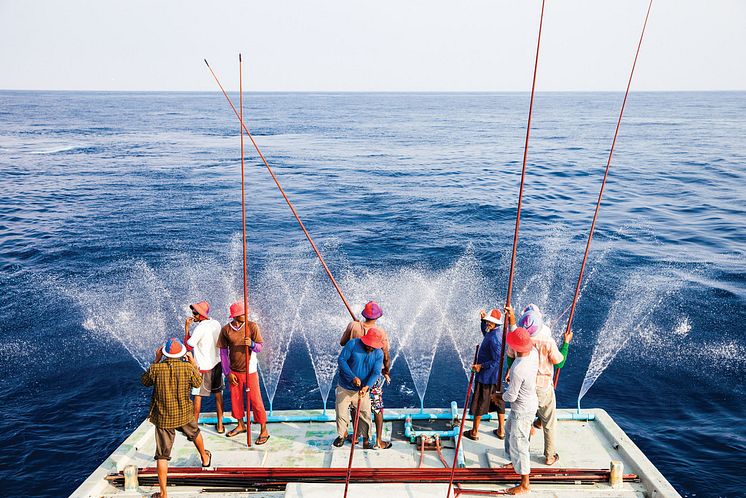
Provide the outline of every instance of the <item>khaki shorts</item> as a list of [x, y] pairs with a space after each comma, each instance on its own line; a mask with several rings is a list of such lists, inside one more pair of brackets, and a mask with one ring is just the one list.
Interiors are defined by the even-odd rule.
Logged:
[[201, 433], [196, 421], [192, 421], [182, 427], [166, 429], [157, 427], [155, 428], [156, 450], [154, 458], [156, 460], [162, 459], [167, 460], [171, 459], [171, 452], [175, 437], [175, 432], [178, 431], [184, 434], [189, 441], [193, 441]]

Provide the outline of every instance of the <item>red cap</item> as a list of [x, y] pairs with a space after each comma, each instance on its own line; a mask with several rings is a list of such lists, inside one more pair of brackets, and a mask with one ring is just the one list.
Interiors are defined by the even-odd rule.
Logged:
[[238, 301], [230, 305], [230, 309], [229, 310], [231, 319], [245, 314], [244, 307], [244, 305], [242, 301]]
[[210, 309], [209, 305], [207, 301], [202, 301], [197, 303], [190, 305], [190, 309], [197, 312], [200, 315], [205, 318], [209, 318], [208, 314]]
[[361, 339], [364, 344], [375, 349], [380, 349], [383, 347], [384, 343], [383, 335], [382, 331], [376, 328], [370, 328], [367, 332]]
[[533, 347], [533, 342], [529, 333], [526, 329], [519, 327], [507, 334], [506, 340], [508, 345], [517, 352], [524, 353], [529, 352]]

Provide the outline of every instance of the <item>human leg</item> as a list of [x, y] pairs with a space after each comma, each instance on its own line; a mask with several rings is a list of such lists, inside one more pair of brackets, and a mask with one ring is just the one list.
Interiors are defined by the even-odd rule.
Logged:
[[159, 459], [157, 462], [157, 472], [159, 484], [160, 491], [159, 498], [167, 498], [167, 487], [168, 465], [168, 460], [163, 459]]
[[217, 417], [216, 431], [222, 434], [224, 431], [223, 419], [224, 415], [224, 407], [223, 392], [215, 392], [216, 409]]
[[267, 416], [261, 395], [259, 379], [258, 373], [254, 372], [254, 373], [249, 374], [249, 392], [254, 422], [259, 423], [261, 428], [260, 433], [259, 440], [263, 441], [262, 444], [269, 438], [269, 434], [267, 430]]
[[175, 430], [156, 427], [155, 432], [156, 448], [155, 457], [157, 464], [157, 469], [160, 491], [160, 497], [166, 498], [167, 494], [167, 482], [168, 462], [170, 458], [171, 451], [175, 437]]
[[201, 409], [201, 403], [202, 397], [199, 395], [195, 395], [193, 399], [193, 404], [194, 410], [195, 420], [199, 421], [199, 416]]
[[225, 435], [229, 437], [233, 437], [246, 431], [243, 420], [244, 416], [244, 403], [245, 377], [245, 373], [233, 372], [238, 381], [237, 385], [230, 385], [231, 401], [231, 412], [233, 417], [238, 421], [236, 427]]
[[512, 411], [508, 423], [510, 426], [509, 434], [506, 440], [506, 446], [508, 446], [510, 459], [517, 474], [524, 475], [530, 474], [530, 464], [529, 441], [530, 426], [533, 420], [533, 413], [529, 414], [514, 414]]
[[556, 451], [555, 442], [556, 420], [556, 398], [553, 386], [550, 385], [547, 389], [539, 394], [539, 420], [541, 420], [544, 439], [544, 454], [547, 466], [555, 463], [559, 457]]
[[344, 439], [347, 437], [349, 422], [349, 410], [352, 403], [353, 396], [357, 396], [356, 391], [350, 391], [338, 385], [335, 391], [335, 408], [337, 432], [338, 436]]
[[[372, 424], [371, 400], [369, 395], [362, 395], [360, 398], [360, 408], [358, 428], [358, 435], [362, 435], [364, 443], [369, 444], [370, 434], [370, 429]], [[356, 391], [354, 396], [360, 396]], [[355, 399], [355, 403], [357, 404], [357, 399]]]

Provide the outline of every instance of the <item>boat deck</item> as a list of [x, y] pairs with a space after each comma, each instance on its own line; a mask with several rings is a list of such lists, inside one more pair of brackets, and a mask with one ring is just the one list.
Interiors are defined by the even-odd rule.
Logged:
[[[577, 497], [676, 497], [680, 496], [603, 409], [583, 410], [593, 420], [572, 420], [574, 410], [558, 410], [557, 446], [561, 461], [554, 465], [564, 468], [609, 469], [611, 460], [623, 462], [625, 472], [639, 475], [639, 482], [625, 482], [613, 488], [608, 482], [586, 484], [570, 481], [559, 483], [533, 483], [531, 496], [564, 498]], [[350, 449], [349, 442], [343, 448], [333, 448], [330, 443], [336, 437], [335, 422], [276, 422], [269, 424], [270, 440], [264, 445], [247, 448], [245, 435], [229, 438], [217, 433], [214, 425], [201, 424], [205, 447], [212, 452], [212, 467], [218, 469], [226, 467], [280, 467], [347, 468]], [[78, 497], [103, 497], [148, 496], [159, 489], [154, 486], [141, 485], [134, 491], [111, 485], [104, 477], [132, 465], [140, 468], [156, 466], [153, 457], [155, 449], [154, 426], [146, 420], [120, 446], [71, 496]], [[207, 489], [203, 486], [169, 486], [169, 497], [213, 497], [332, 498], [343, 494], [344, 484], [298, 482], [288, 484], [283, 491], [251, 491], [238, 488]], [[420, 463], [420, 448], [404, 436], [404, 421], [395, 420], [384, 423], [385, 439], [393, 440], [393, 447], [386, 450], [364, 450], [359, 444], [355, 451], [353, 466], [371, 468], [417, 468]], [[503, 442], [491, 434], [497, 423], [485, 419], [481, 424], [479, 441], [463, 440], [463, 462], [467, 468], [496, 468], [506, 464]], [[390, 497], [413, 497], [446, 496], [447, 483], [352, 483], [348, 494], [349, 498], [379, 495]], [[169, 468], [173, 470], [180, 467], [199, 467], [201, 462], [193, 445], [177, 433]], [[530, 443], [532, 468], [544, 468], [542, 432], [538, 430]], [[423, 468], [445, 468], [436, 451], [424, 451]], [[450, 429], [450, 420], [422, 421], [414, 420], [414, 428]], [[498, 490], [507, 488], [511, 484], [463, 484], [462, 489]], [[290, 417], [320, 415], [320, 410], [275, 412], [275, 416]], [[444, 440], [442, 453], [449, 466], [454, 460], [453, 440]], [[387, 416], [418, 412], [418, 410], [387, 410]], [[215, 421], [215, 414], [203, 414], [201, 421]], [[452, 411], [427, 409], [426, 413], [447, 414]], [[472, 423], [468, 420], [465, 427], [470, 428]], [[255, 425], [254, 438], [258, 435]]]

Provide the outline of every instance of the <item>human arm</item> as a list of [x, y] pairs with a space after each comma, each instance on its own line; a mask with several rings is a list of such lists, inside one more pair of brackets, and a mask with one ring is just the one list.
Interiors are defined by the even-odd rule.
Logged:
[[367, 386], [368, 389], [372, 388], [378, 378], [381, 374], [383, 366], [383, 351], [379, 349], [370, 354], [376, 355], [375, 362], [372, 369], [370, 373], [363, 382], [363, 387]]
[[344, 347], [349, 341], [349, 340], [353, 338], [353, 331], [354, 327], [357, 322], [352, 320], [347, 326], [340, 339], [340, 346]]
[[351, 383], [357, 378], [348, 363], [350, 357], [355, 343], [350, 340], [343, 348], [338, 358], [338, 362], [339, 374], [342, 379]]
[[512, 376], [515, 377], [511, 379], [508, 389], [503, 393], [503, 400], [507, 402], [513, 402], [517, 400], [519, 394], [520, 388], [524, 380], [518, 376]]
[[513, 331], [517, 328], [516, 325], [516, 320], [514, 311], [512, 307], [512, 306], [509, 305], [505, 307], [505, 314], [509, 327], [509, 331]]
[[185, 356], [187, 361], [189, 362], [192, 367], [189, 381], [192, 388], [197, 388], [201, 386], [203, 381], [202, 376], [200, 372], [196, 361], [193, 356], [189, 352]]
[[[150, 387], [154, 385], [154, 381], [151, 372], [150, 366], [141, 376], [141, 383], [146, 387]], [[163, 356], [163, 351], [162, 347], [158, 347], [155, 351], [154, 361], [151, 363], [151, 367], [157, 364], [162, 360]]]

